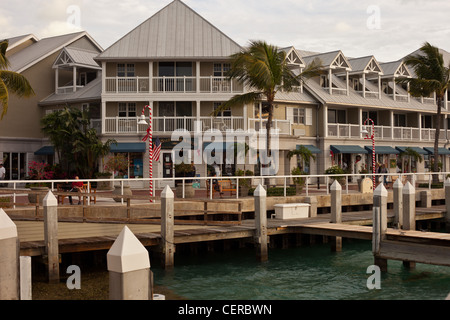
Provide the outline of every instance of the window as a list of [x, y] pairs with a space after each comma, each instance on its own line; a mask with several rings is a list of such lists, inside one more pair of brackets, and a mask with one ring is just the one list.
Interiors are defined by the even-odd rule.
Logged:
[[212, 74], [216, 77], [225, 77], [228, 71], [230, 70], [231, 66], [229, 63], [215, 63], [214, 66], [214, 71], [213, 69], [214, 74]]
[[117, 64], [117, 76], [120, 77], [134, 77], [135, 75], [135, 65], [133, 64]]
[[432, 116], [430, 115], [423, 115], [422, 118], [422, 128], [432, 128]]
[[136, 117], [136, 103], [119, 103], [119, 109], [118, 116], [121, 117]]
[[305, 124], [305, 109], [301, 108], [293, 108], [293, 123], [298, 124]]
[[[221, 111], [216, 115], [219, 117], [231, 117], [231, 111], [229, 107]], [[213, 107], [215, 112], [217, 110], [222, 103], [220, 102], [214, 102], [214, 106]]]
[[346, 112], [345, 110], [341, 110], [329, 109], [328, 112], [328, 123], [346, 123]]
[[394, 114], [394, 126], [397, 127], [406, 127], [406, 115], [404, 114]]
[[[370, 118], [374, 123], [374, 125], [377, 125], [378, 123], [377, 118], [378, 118], [377, 114], [378, 115], [377, 111], [363, 111], [362, 114], [362, 119], [363, 123], [368, 119]], [[370, 125], [372, 124], [369, 120], [366, 124]]]

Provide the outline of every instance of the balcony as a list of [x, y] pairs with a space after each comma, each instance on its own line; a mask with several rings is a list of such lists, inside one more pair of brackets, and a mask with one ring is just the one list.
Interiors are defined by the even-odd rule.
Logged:
[[[283, 120], [273, 119], [271, 129], [274, 130], [279, 130], [279, 134], [286, 135], [291, 135], [292, 133], [291, 126], [291, 122], [288, 120]], [[263, 120], [255, 118], [252, 118], [248, 119], [248, 123], [249, 121], [248, 129], [258, 131], [262, 129], [266, 129], [267, 120], [263, 119]]]
[[[380, 126], [375, 126], [375, 139], [384, 140], [428, 141], [434, 141], [436, 129], [428, 128], [421, 129], [414, 127], [402, 127]], [[362, 139], [364, 138], [360, 131], [360, 125], [354, 124], [328, 124], [328, 137], [333, 138], [346, 139], [351, 138]], [[446, 130], [440, 130], [440, 140], [445, 142], [447, 137]]]
[[[195, 129], [195, 121], [201, 121], [201, 129], [203, 132], [213, 128], [221, 131], [232, 130], [244, 130], [244, 117], [202, 117], [199, 118], [191, 116], [186, 116], [182, 117], [152, 117], [153, 127], [153, 132], [170, 134], [177, 129], [185, 129], [192, 133]], [[105, 120], [105, 134], [145, 134], [148, 126], [138, 124], [140, 118], [138, 117], [133, 118], [111, 117], [107, 117]]]
[[[235, 80], [230, 80], [225, 77], [216, 77], [212, 76], [204, 77], [185, 77], [154, 77], [150, 79], [149, 77], [105, 77], [105, 93], [115, 94], [140, 93], [228, 93], [232, 94], [237, 93], [242, 93], [244, 89], [242, 84]], [[151, 82], [152, 87], [149, 86]]]

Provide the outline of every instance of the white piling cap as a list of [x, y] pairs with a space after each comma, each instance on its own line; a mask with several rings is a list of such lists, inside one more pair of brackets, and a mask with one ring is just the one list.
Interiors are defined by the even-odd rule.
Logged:
[[415, 194], [415, 189], [413, 185], [408, 181], [407, 181], [403, 189], [402, 193], [405, 194]]
[[110, 249], [107, 254], [107, 261], [108, 271], [111, 271], [119, 273], [123, 273], [145, 269], [150, 268], [150, 261], [148, 251], [136, 237], [127, 226], [125, 226]]
[[388, 196], [388, 194], [387, 190], [381, 182], [375, 190], [373, 195], [375, 196], [379, 196], [386, 197]]
[[51, 189], [44, 198], [43, 201], [43, 205], [46, 206], [57, 206], [58, 204], [58, 202], [56, 198], [52, 192]]
[[161, 194], [161, 197], [166, 198], [174, 198], [174, 194], [170, 187], [167, 184], [166, 186], [163, 190]]
[[336, 191], [342, 190], [341, 184], [336, 180], [335, 179], [332, 185], [331, 184], [330, 190], [338, 190]]
[[403, 185], [401, 181], [401, 180], [400, 176], [399, 179], [398, 177], [393, 185], [393, 188], [403, 188]]
[[6, 213], [3, 209], [0, 208], [0, 240], [14, 238], [18, 236], [17, 229], [16, 225], [14, 223]]
[[257, 188], [256, 188], [254, 192], [254, 196], [266, 196], [267, 194], [266, 190], [264, 188], [260, 183]]

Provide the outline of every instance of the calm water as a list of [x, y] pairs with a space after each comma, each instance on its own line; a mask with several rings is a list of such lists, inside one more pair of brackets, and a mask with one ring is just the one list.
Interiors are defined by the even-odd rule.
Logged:
[[450, 293], [450, 267], [443, 267], [421, 264], [417, 264], [416, 269], [411, 271], [404, 269], [400, 261], [388, 261], [388, 272], [381, 275], [381, 290], [369, 290], [366, 285], [368, 277], [372, 274], [366, 274], [367, 267], [373, 264], [373, 257], [371, 251], [371, 243], [367, 241], [356, 241], [348, 242], [344, 240], [343, 251], [338, 253], [331, 253], [329, 244], [318, 244], [296, 248], [269, 250], [269, 262], [257, 263], [254, 249], [235, 249], [230, 251], [210, 253], [193, 257], [176, 257], [174, 271], [166, 272], [156, 266], [152, 267], [156, 284], [165, 288], [184, 299], [197, 300], [209, 299], [234, 300], [256, 299], [263, 300], [312, 300], [316, 299], [333, 300], [341, 299], [352, 300], [368, 299], [389, 300], [399, 299], [442, 300]]

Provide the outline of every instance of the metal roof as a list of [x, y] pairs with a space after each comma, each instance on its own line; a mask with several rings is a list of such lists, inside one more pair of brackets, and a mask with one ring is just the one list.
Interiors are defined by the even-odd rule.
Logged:
[[31, 45], [19, 51], [8, 58], [10, 63], [10, 70], [19, 73], [30, 67], [66, 46], [86, 35], [101, 51], [101, 47], [84, 31], [75, 33], [52, 37], [42, 39]]
[[189, 59], [193, 58], [214, 59], [220, 58], [229, 59], [229, 56], [240, 51], [241, 47], [235, 42], [181, 1], [175, 0], [130, 32], [107, 49], [96, 58], [102, 60], [132, 59], [136, 60], [155, 59]]
[[58, 61], [60, 59], [61, 55], [66, 54], [70, 61], [64, 65], [69, 66], [76, 66], [92, 68], [97, 69], [101, 69], [100, 65], [93, 59], [100, 53], [98, 52], [92, 51], [76, 48], [71, 47], [67, 47], [62, 50], [60, 54], [56, 60], [54, 67], [59, 65], [61, 66], [65, 64], [59, 64]]

